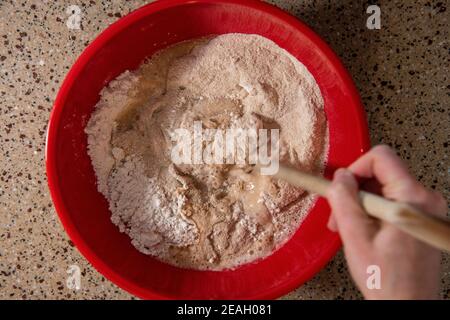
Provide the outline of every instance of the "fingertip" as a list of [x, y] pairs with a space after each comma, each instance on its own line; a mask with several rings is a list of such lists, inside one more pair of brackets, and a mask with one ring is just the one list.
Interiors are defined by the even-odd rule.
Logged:
[[334, 180], [339, 181], [346, 182], [350, 181], [355, 180], [352, 172], [349, 170], [345, 168], [339, 168], [334, 174]]
[[387, 155], [396, 155], [396, 153], [389, 145], [385, 144], [379, 144], [381, 145], [377, 145], [371, 149], [375, 153]]
[[342, 194], [350, 192], [354, 193], [358, 189], [358, 185], [354, 176], [352, 172], [344, 168], [339, 168], [334, 174], [333, 180], [329, 189], [328, 195], [333, 198], [342, 196]]
[[344, 176], [345, 176], [347, 171], [349, 171], [345, 168], [339, 168], [334, 172], [333, 179], [333, 180], [340, 179]]
[[327, 198], [331, 201], [333, 201], [335, 199], [341, 199], [342, 195], [346, 193], [347, 188], [344, 183], [343, 183], [339, 181], [333, 181], [327, 191]]
[[358, 191], [358, 185], [356, 180], [352, 173], [347, 169], [338, 169], [335, 173], [333, 181], [327, 193], [328, 200], [333, 213], [333, 219], [330, 217], [326, 226], [332, 231], [338, 231], [345, 245], [355, 241], [362, 243], [367, 243], [371, 239], [371, 235], [373, 230], [370, 224], [368, 223], [369, 219], [363, 210], [359, 202]]

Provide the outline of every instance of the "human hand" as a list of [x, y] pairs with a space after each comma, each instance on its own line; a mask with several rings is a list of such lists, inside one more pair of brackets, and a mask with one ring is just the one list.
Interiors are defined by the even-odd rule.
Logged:
[[[344, 246], [344, 251], [350, 272], [356, 284], [366, 299], [436, 299], [439, 295], [440, 267], [441, 255], [439, 251], [420, 241], [413, 238], [387, 222], [376, 220], [368, 216], [363, 210], [359, 203], [358, 194], [358, 183], [354, 176], [361, 180], [361, 189], [382, 195], [389, 199], [410, 204], [428, 214], [445, 215], [447, 211], [447, 203], [439, 193], [428, 190], [417, 181], [408, 171], [405, 163], [388, 146], [377, 146], [361, 157], [347, 169], [340, 169], [336, 171], [327, 198], [332, 209], [332, 213], [328, 222], [328, 226], [331, 230], [339, 232]], [[379, 267], [381, 278], [380, 289], [370, 289], [366, 284], [369, 276], [367, 269], [371, 264]]]

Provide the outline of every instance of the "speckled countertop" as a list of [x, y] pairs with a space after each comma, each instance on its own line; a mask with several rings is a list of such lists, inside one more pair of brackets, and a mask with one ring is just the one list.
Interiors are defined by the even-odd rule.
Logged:
[[[66, 0], [62, 1], [4, 0], [0, 2], [0, 299], [85, 299], [127, 299], [133, 297], [108, 281], [92, 268], [73, 246], [64, 231], [54, 210], [47, 187], [44, 162], [45, 134], [50, 111], [61, 82], [76, 58], [97, 34], [120, 17], [143, 5], [147, 1], [94, 1]], [[368, 115], [372, 144], [387, 143], [396, 148], [422, 182], [431, 188], [441, 190], [449, 200], [450, 164], [448, 150], [450, 128], [449, 33], [449, 11], [447, 1], [376, 1], [381, 8], [381, 30], [366, 29], [366, 9], [369, 3], [360, 0], [318, 1], [285, 1], [272, 1], [303, 20], [325, 39], [338, 54], [352, 75], [360, 91]], [[361, 297], [350, 279], [342, 254], [341, 252], [320, 273], [305, 285], [285, 297], [296, 299], [352, 299]], [[78, 5], [82, 10], [81, 30], [72, 30], [66, 27], [67, 17], [66, 10], [69, 5]], [[81, 267], [81, 290], [71, 290], [66, 287], [67, 268], [72, 264]], [[441, 296], [448, 299], [450, 295], [450, 255], [444, 255]]]

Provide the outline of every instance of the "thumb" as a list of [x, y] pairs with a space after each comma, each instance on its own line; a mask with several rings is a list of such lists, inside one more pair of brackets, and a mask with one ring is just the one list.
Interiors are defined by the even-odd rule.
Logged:
[[362, 245], [369, 244], [373, 236], [376, 231], [376, 227], [373, 220], [365, 213], [360, 204], [358, 193], [358, 185], [356, 180], [352, 173], [346, 169], [339, 169], [334, 173], [334, 178], [327, 192], [327, 198], [332, 210], [334, 222], [345, 246], [351, 244], [360, 244]]

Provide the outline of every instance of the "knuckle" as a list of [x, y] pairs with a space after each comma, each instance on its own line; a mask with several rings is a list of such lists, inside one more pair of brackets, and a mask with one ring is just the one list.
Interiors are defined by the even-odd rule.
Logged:
[[426, 190], [423, 186], [413, 179], [405, 179], [403, 182], [403, 186], [405, 191], [409, 193], [413, 196], [423, 196], [426, 194]]
[[448, 207], [445, 199], [442, 194], [436, 191], [428, 189], [419, 183], [415, 181], [410, 181], [405, 187], [404, 191], [408, 198], [410, 202], [420, 206], [430, 213], [434, 213], [440, 215], [444, 215], [447, 211]]
[[440, 213], [445, 214], [448, 208], [448, 204], [446, 200], [440, 192], [434, 191], [430, 191], [433, 203], [435, 203], [436, 206], [439, 212]]
[[419, 184], [419, 183], [412, 179], [399, 179], [399, 180], [383, 187], [383, 193], [389, 197], [396, 200], [408, 202], [418, 202], [420, 203], [424, 201], [426, 195], [426, 191], [424, 187]]
[[423, 186], [414, 180], [412, 180], [407, 183], [409, 184], [407, 189], [410, 193], [412, 197], [416, 199], [416, 201], [424, 203], [428, 202], [430, 199], [430, 192]]
[[385, 144], [381, 144], [376, 146], [372, 149], [374, 153], [382, 155], [387, 155], [387, 154], [391, 155], [395, 153], [391, 147]]

